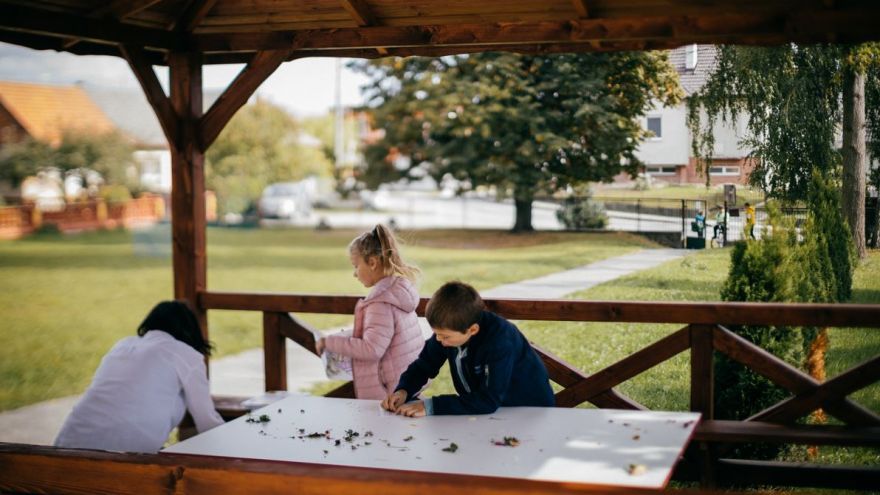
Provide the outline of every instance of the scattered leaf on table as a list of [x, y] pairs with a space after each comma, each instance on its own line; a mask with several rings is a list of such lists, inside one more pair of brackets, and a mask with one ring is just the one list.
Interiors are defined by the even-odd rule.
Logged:
[[642, 464], [630, 464], [627, 470], [628, 474], [635, 476], [642, 475], [647, 472], [647, 467]]
[[448, 447], [442, 449], [442, 451], [447, 452], [454, 453], [458, 450], [458, 446], [456, 443], [452, 442]]

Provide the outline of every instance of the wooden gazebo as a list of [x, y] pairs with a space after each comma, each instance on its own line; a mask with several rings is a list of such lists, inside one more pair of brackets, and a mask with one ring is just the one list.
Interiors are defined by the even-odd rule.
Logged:
[[[174, 296], [192, 301], [205, 324], [206, 310], [231, 309], [263, 312], [267, 390], [286, 389], [284, 351], [287, 338], [313, 350], [310, 336], [288, 312], [351, 314], [357, 298], [342, 296], [234, 294], [209, 292], [206, 281], [204, 153], [230, 119], [269, 75], [283, 62], [310, 56], [348, 57], [429, 56], [500, 50], [527, 53], [580, 52], [665, 49], [692, 43], [771, 45], [794, 41], [846, 43], [880, 40], [880, 6], [873, 0], [547, 0], [502, 1], [411, 0], [0, 0], [0, 41], [38, 49], [124, 57], [128, 61], [158, 117], [171, 148], [173, 168], [172, 208]], [[880, 307], [852, 305], [623, 303], [614, 302], [488, 300], [492, 309], [514, 319], [572, 321], [623, 321], [685, 324], [684, 328], [599, 372], [588, 376], [542, 351], [553, 380], [565, 388], [556, 396], [560, 407], [589, 402], [602, 407], [645, 408], [614, 390], [614, 386], [686, 350], [691, 354], [691, 408], [705, 417], [676, 477], [701, 481], [704, 486], [734, 482], [863, 488], [879, 486], [880, 470], [724, 459], [728, 444], [749, 441], [788, 443], [880, 446], [880, 416], [848, 399], [848, 394], [880, 381], [880, 355], [822, 384], [723, 328], [733, 324], [808, 325], [880, 328]], [[292, 486], [307, 493], [409, 493], [429, 487], [434, 493], [455, 493], [465, 486], [478, 493], [565, 493], [597, 488], [530, 482], [496, 481], [465, 477], [324, 467], [71, 451], [15, 445], [0, 445], [0, 492], [53, 492], [212, 493], [216, 491], [280, 491]], [[793, 397], [742, 422], [713, 420], [712, 353], [721, 351], [791, 391]], [[207, 112], [202, 112], [202, 65], [244, 62], [248, 64]], [[795, 422], [820, 406], [845, 425], [804, 427]], [[164, 93], [153, 70], [156, 64], [170, 67], [170, 96]], [[222, 410], [229, 416], [241, 413], [232, 402], [217, 398]], [[345, 386], [334, 394], [351, 393]]]

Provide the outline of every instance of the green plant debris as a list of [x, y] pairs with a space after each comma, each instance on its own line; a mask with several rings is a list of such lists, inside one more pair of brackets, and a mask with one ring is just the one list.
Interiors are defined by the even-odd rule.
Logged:
[[447, 452], [454, 453], [458, 450], [458, 446], [456, 443], [452, 442], [448, 447], [442, 449], [442, 451]]

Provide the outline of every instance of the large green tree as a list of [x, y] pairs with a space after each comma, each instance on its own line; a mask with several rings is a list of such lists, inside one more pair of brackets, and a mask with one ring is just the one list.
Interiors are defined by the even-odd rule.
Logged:
[[688, 122], [693, 136], [694, 151], [703, 166], [710, 164], [714, 143], [713, 125], [717, 122], [735, 120], [742, 114], [748, 118], [747, 134], [743, 141], [757, 165], [750, 177], [751, 183], [764, 189], [769, 197], [788, 202], [807, 201], [813, 170], [841, 184], [844, 212], [860, 257], [865, 255], [865, 238], [866, 150], [879, 151], [876, 145], [866, 145], [866, 128], [878, 127], [878, 80], [875, 76], [879, 61], [877, 45], [804, 45], [788, 44], [775, 47], [721, 46], [719, 50], [716, 69], [702, 89], [690, 97]]
[[259, 197], [265, 187], [272, 182], [295, 181], [311, 175], [328, 176], [332, 174], [332, 164], [321, 149], [301, 145], [298, 140], [299, 128], [294, 118], [282, 108], [261, 99], [253, 104], [243, 107], [233, 118], [207, 152], [207, 168], [206, 179], [208, 187], [218, 194], [218, 205], [222, 213], [232, 212], [241, 213], [248, 209]]
[[439, 181], [448, 174], [472, 186], [495, 185], [501, 193], [512, 193], [516, 208], [515, 231], [531, 230], [531, 205], [535, 195], [568, 188], [589, 181], [606, 181], [622, 171], [636, 174], [641, 164], [634, 152], [646, 134], [637, 119], [655, 103], [676, 104], [682, 96], [676, 72], [662, 52], [528, 56], [509, 53], [485, 53], [437, 58], [394, 58], [356, 64], [373, 82], [364, 89], [374, 113], [376, 126], [385, 130], [385, 138], [365, 150], [368, 166], [367, 177], [375, 182], [396, 179], [409, 171], [397, 171], [392, 156], [409, 157], [409, 169], [428, 166], [428, 172]]

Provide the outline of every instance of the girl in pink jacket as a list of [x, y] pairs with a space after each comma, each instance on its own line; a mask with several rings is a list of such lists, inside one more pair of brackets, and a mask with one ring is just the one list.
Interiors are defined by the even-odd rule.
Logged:
[[354, 270], [354, 275], [366, 288], [373, 288], [366, 297], [358, 302], [355, 309], [354, 329], [351, 336], [328, 336], [317, 341], [316, 350], [321, 355], [325, 349], [352, 358], [352, 372], [356, 398], [382, 400], [394, 391], [400, 376], [417, 357], [424, 345], [424, 341], [415, 311], [420, 299], [414, 283], [419, 273], [419, 269], [402, 261], [394, 234], [385, 225], [377, 225], [373, 230], [364, 233], [353, 240], [349, 246], [350, 259]]

